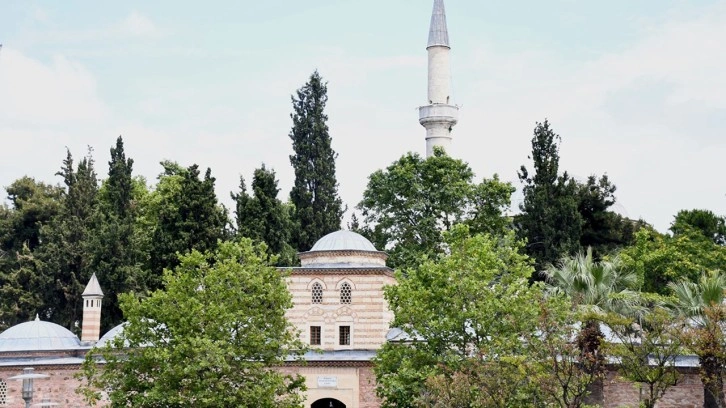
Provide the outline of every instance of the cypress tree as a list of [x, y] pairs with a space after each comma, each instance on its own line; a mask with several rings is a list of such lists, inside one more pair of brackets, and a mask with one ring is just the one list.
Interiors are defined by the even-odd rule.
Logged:
[[93, 252], [92, 269], [96, 273], [105, 295], [104, 302], [104, 312], [102, 316], [102, 332], [122, 322], [123, 318], [118, 302], [118, 294], [130, 291], [143, 291], [145, 278], [142, 266], [148, 257], [141, 247], [140, 231], [136, 224], [137, 213], [134, 196], [133, 159], [126, 157], [122, 138], [118, 136], [115, 147], [110, 148], [110, 156], [108, 176], [103, 185], [99, 194], [99, 204], [94, 219], [93, 245], [90, 247]]
[[290, 236], [290, 220], [288, 207], [277, 198], [279, 191], [275, 170], [267, 169], [264, 164], [254, 171], [252, 186], [252, 197], [247, 193], [244, 178], [240, 177], [240, 193], [231, 195], [236, 205], [236, 216], [237, 234], [267, 244], [270, 253], [280, 255], [278, 266], [290, 266], [294, 257], [294, 251], [289, 244]]
[[324, 111], [327, 100], [327, 85], [322, 79], [316, 70], [305, 85], [297, 91], [297, 96], [291, 96], [294, 111], [291, 115], [293, 126], [289, 135], [292, 141], [294, 154], [289, 157], [295, 173], [295, 182], [289, 197], [294, 206], [292, 244], [298, 251], [308, 251], [320, 237], [340, 229], [342, 216], [344, 210], [337, 191], [338, 186], [335, 174], [335, 161], [337, 157], [331, 146], [331, 138], [328, 132], [327, 117]]
[[562, 257], [576, 253], [580, 248], [579, 244], [582, 228], [582, 219], [578, 211], [578, 184], [565, 172], [559, 175], [559, 148], [560, 136], [551, 129], [549, 122], [545, 119], [544, 123], [537, 123], [532, 140], [532, 153], [529, 158], [533, 161], [534, 174], [530, 174], [523, 164], [518, 174], [520, 180], [523, 184], [524, 199], [520, 206], [521, 214], [517, 216], [518, 231], [521, 237], [527, 239], [526, 253], [535, 259], [535, 270], [533, 278], [538, 281], [545, 277], [540, 273], [549, 265], [553, 264]]

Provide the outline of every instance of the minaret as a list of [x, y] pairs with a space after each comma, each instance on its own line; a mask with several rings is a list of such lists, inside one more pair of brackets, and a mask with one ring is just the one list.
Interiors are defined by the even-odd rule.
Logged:
[[83, 313], [81, 341], [94, 344], [100, 339], [100, 330], [101, 308], [103, 294], [96, 276], [94, 272], [82, 294], [83, 302]]
[[451, 142], [451, 131], [458, 119], [458, 106], [452, 105], [451, 94], [450, 48], [443, 0], [434, 0], [427, 48], [428, 56], [428, 105], [419, 107], [419, 121], [426, 129], [426, 145], [427, 157], [432, 156], [434, 146], [440, 146], [447, 149]]

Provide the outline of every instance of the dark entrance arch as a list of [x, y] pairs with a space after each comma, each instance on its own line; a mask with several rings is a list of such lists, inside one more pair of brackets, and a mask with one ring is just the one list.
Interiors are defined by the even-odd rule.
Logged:
[[311, 408], [346, 408], [345, 404], [336, 399], [330, 398], [324, 398], [316, 401], [311, 405]]

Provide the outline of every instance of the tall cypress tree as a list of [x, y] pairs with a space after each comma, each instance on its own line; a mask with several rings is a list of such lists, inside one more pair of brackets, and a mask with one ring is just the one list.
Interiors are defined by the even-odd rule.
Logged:
[[102, 332], [122, 322], [123, 317], [118, 304], [118, 294], [130, 291], [143, 291], [145, 280], [143, 266], [147, 257], [141, 246], [140, 231], [136, 224], [137, 208], [134, 197], [133, 159], [126, 157], [122, 138], [119, 136], [114, 147], [110, 148], [110, 156], [108, 176], [101, 189], [99, 196], [99, 204], [94, 219], [94, 229], [92, 250], [93, 254], [92, 267], [98, 278], [105, 295], [104, 304], [105, 310], [102, 316]]
[[579, 244], [582, 228], [582, 219], [578, 211], [579, 200], [577, 183], [565, 172], [559, 175], [559, 148], [560, 136], [551, 129], [549, 122], [545, 119], [544, 123], [537, 123], [532, 140], [532, 153], [529, 158], [533, 161], [534, 174], [530, 174], [523, 164], [518, 174], [520, 180], [523, 184], [524, 201], [520, 205], [521, 214], [517, 218], [520, 236], [527, 239], [526, 252], [535, 259], [536, 270], [533, 278], [539, 280], [545, 278], [541, 273], [547, 265], [552, 264], [563, 256], [573, 254], [579, 250]]
[[270, 252], [279, 255], [278, 266], [291, 266], [294, 255], [293, 250], [289, 244], [290, 238], [290, 222], [289, 211], [286, 205], [277, 198], [279, 191], [275, 170], [267, 169], [263, 163], [261, 168], [255, 169], [252, 184], [252, 197], [247, 193], [244, 179], [240, 177], [240, 193], [231, 195], [236, 204], [236, 222], [238, 235], [266, 243]]
[[289, 135], [293, 143], [294, 154], [289, 157], [295, 173], [295, 182], [290, 195], [291, 201], [294, 206], [293, 213], [294, 227], [292, 237], [292, 245], [299, 251], [307, 251], [321, 237], [340, 228], [343, 211], [342, 201], [338, 196], [335, 172], [335, 160], [337, 156], [331, 146], [331, 138], [328, 132], [327, 117], [324, 111], [327, 100], [327, 85], [322, 79], [316, 70], [310, 77], [309, 81], [291, 97], [294, 111], [291, 115], [293, 126]]

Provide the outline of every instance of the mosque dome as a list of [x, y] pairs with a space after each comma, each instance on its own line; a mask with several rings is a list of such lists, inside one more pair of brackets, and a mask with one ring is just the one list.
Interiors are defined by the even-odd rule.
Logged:
[[317, 251], [334, 251], [338, 250], [355, 251], [377, 251], [373, 244], [368, 239], [357, 233], [346, 230], [340, 230], [328, 234], [321, 238], [315, 243], [310, 252]]
[[57, 324], [49, 322], [41, 321], [37, 316], [34, 321], [26, 322], [10, 327], [0, 334], [0, 352], [15, 351], [35, 351], [68, 350], [79, 348], [81, 344], [79, 338], [69, 330]]
[[387, 256], [384, 252], [378, 251], [370, 241], [361, 235], [352, 231], [340, 230], [326, 235], [318, 240], [310, 250], [299, 254], [302, 268], [386, 268], [385, 263]]
[[102, 336], [96, 344], [97, 347], [103, 347], [107, 344], [113, 341], [117, 336], [123, 332], [124, 328], [127, 323], [121, 323], [111, 329]]

